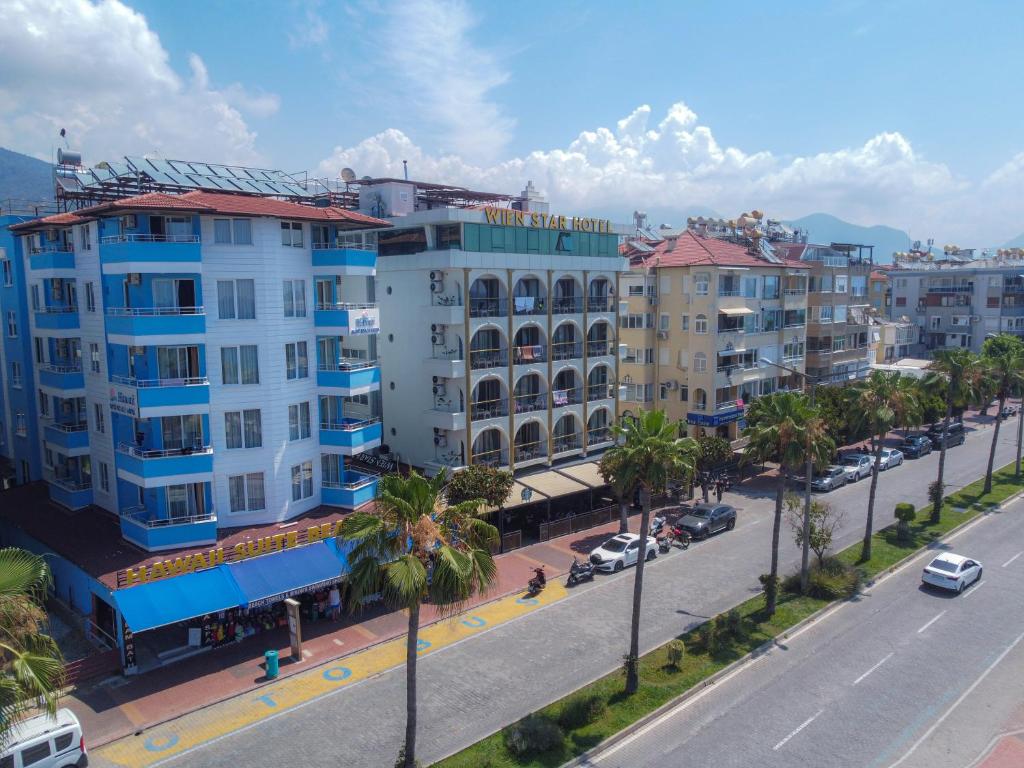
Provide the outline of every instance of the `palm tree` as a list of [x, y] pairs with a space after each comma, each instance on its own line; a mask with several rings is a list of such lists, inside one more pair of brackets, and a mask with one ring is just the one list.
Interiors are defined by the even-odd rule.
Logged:
[[[940, 350], [935, 353], [935, 358], [928, 368], [929, 372], [925, 378], [925, 386], [940, 390], [946, 402], [946, 411], [943, 423], [943, 437], [948, 429], [953, 413], [954, 405], [959, 405], [970, 398], [973, 387], [971, 379], [974, 371], [978, 368], [976, 356], [965, 349], [957, 349]], [[933, 508], [930, 520], [932, 524], [939, 523], [941, 515], [942, 494], [946, 453], [946, 442], [943, 438], [940, 443], [940, 454], [936, 484], [938, 490], [933, 500]]]
[[1024, 383], [1024, 347], [1016, 337], [1007, 337], [1013, 341], [998, 346], [993, 345], [982, 355], [982, 362], [985, 374], [998, 400], [998, 407], [988, 461], [983, 492], [985, 494], [991, 492], [995, 456], [1002, 418], [1002, 414], [1008, 395], [1019, 391]]
[[861, 561], [865, 562], [871, 559], [874, 508], [880, 464], [880, 457], [885, 437], [894, 425], [912, 420], [913, 414], [919, 410], [916, 397], [912, 389], [900, 384], [906, 380], [897, 372], [893, 373], [874, 371], [867, 379], [855, 385], [853, 403], [855, 420], [871, 431], [873, 462], [868, 502], [866, 527], [862, 546]]
[[49, 568], [43, 557], [15, 548], [2, 548], [0, 552], [0, 747], [5, 745], [16, 722], [28, 711], [40, 705], [51, 715], [55, 714], [60, 690], [63, 684], [63, 660], [55, 641], [43, 631], [47, 616], [41, 604], [52, 581]]
[[647, 553], [647, 545], [652, 495], [664, 490], [670, 478], [692, 478], [696, 466], [697, 444], [692, 438], [680, 438], [680, 424], [669, 421], [663, 411], [640, 411], [632, 418], [625, 420], [611, 430], [620, 443], [606, 452], [613, 455], [611, 460], [626, 468], [624, 474], [633, 477], [639, 490], [642, 508], [637, 566], [635, 574], [631, 626], [630, 648], [626, 663], [626, 694], [631, 695], [638, 690], [639, 629], [644, 569]]
[[446, 475], [443, 471], [429, 480], [412, 471], [409, 476], [387, 475], [381, 478], [375, 512], [355, 512], [342, 523], [341, 538], [354, 544], [349, 557], [350, 604], [357, 608], [366, 596], [380, 594], [390, 607], [408, 612], [406, 663], [407, 679], [406, 692], [407, 720], [403, 753], [405, 767], [414, 767], [417, 717], [416, 670], [420, 606], [426, 598], [447, 617], [458, 613], [472, 595], [487, 590], [496, 576], [496, 567], [490, 549], [498, 540], [497, 529], [480, 518], [483, 500], [469, 500], [448, 507], [444, 498]]
[[[747, 414], [747, 427], [743, 432], [750, 440], [745, 453], [745, 460], [763, 463], [769, 460], [778, 461], [779, 468], [772, 541], [771, 568], [766, 586], [766, 612], [768, 616], [774, 615], [777, 599], [779, 543], [786, 483], [794, 470], [804, 464], [809, 452], [813, 464], [820, 467], [828, 462], [835, 450], [835, 446], [817, 409], [811, 406], [806, 395], [793, 392], [776, 392], [753, 401]], [[806, 483], [813, 479], [807, 476]]]
[[619, 524], [619, 533], [628, 533], [628, 507], [632, 503], [637, 486], [637, 480], [634, 474], [632, 466], [625, 461], [625, 453], [607, 450], [602, 456], [598, 464], [598, 468], [603, 480], [608, 483], [617, 499], [619, 504], [620, 519]]

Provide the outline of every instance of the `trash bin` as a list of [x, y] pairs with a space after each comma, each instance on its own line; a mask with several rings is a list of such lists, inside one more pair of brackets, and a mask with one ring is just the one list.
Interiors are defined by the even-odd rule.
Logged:
[[277, 677], [279, 672], [279, 666], [278, 651], [274, 650], [269, 650], [265, 652], [265, 663], [266, 677], [269, 679], [273, 679]]

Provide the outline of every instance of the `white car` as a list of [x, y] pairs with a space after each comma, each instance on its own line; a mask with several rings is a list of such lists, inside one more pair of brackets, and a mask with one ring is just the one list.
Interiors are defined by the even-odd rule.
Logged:
[[922, 582], [929, 585], [951, 590], [960, 593], [968, 586], [980, 580], [982, 575], [982, 566], [980, 562], [952, 553], [942, 553], [936, 557], [923, 569]]
[[848, 482], [854, 482], [870, 475], [873, 462], [872, 457], [866, 454], [860, 453], [851, 453], [843, 456], [839, 463], [846, 473]]
[[40, 715], [19, 722], [12, 728], [6, 748], [0, 754], [0, 767], [22, 768], [29, 766], [36, 768], [77, 768], [88, 765], [86, 746], [79, 721], [70, 709], [62, 708], [57, 710], [55, 717]]
[[[880, 453], [879, 462], [879, 470], [882, 471], [901, 465], [904, 460], [904, 455], [899, 449], [883, 448]], [[871, 460], [874, 461], [873, 455]]]
[[[630, 533], [616, 535], [592, 551], [590, 555], [590, 560], [598, 570], [609, 572], [619, 572], [626, 566], [636, 564], [638, 557], [640, 541], [639, 535]], [[653, 537], [647, 536], [646, 560], [653, 560], [656, 556], [657, 544]]]

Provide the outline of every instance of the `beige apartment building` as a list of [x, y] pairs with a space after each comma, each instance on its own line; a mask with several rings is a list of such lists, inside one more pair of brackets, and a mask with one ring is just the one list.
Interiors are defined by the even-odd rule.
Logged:
[[665, 410], [671, 419], [686, 422], [688, 435], [716, 434], [736, 442], [743, 428], [745, 411], [752, 399], [782, 389], [802, 389], [801, 378], [772, 363], [804, 371], [807, 306], [808, 265], [776, 258], [767, 242], [741, 237], [710, 237], [692, 228], [657, 239], [644, 238], [628, 242], [625, 248], [632, 269], [619, 277], [620, 415], [655, 408]]

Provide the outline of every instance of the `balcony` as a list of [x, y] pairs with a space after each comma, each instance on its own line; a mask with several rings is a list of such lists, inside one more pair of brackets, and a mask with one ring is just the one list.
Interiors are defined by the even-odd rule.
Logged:
[[472, 464], [495, 467], [508, 466], [508, 459], [507, 452], [502, 449], [495, 449], [472, 454]]
[[327, 394], [346, 396], [368, 393], [380, 389], [380, 369], [376, 361], [353, 360], [334, 363], [320, 363], [317, 372], [317, 386]]
[[109, 337], [121, 337], [117, 339], [109, 338], [114, 343], [140, 345], [153, 344], [152, 336], [165, 336], [174, 338], [205, 333], [205, 309], [201, 307], [152, 307], [148, 308], [126, 307], [114, 307], [106, 309], [106, 329]]
[[48, 486], [49, 495], [51, 500], [73, 511], [88, 507], [92, 502], [92, 488], [91, 481], [84, 482], [76, 481], [70, 478], [62, 478], [48, 471], [45, 476]]
[[610, 426], [605, 426], [587, 430], [587, 442], [588, 448], [592, 448], [610, 444], [614, 441]]
[[61, 244], [59, 245], [50, 245], [39, 247], [34, 247], [30, 250], [29, 263], [30, 269], [34, 271], [45, 270], [75, 270], [75, 259], [73, 249], [70, 244]]
[[516, 444], [514, 448], [515, 463], [518, 465], [537, 462], [546, 460], [547, 456], [547, 444], [545, 439], [533, 442]]
[[929, 286], [927, 289], [927, 293], [932, 294], [945, 294], [968, 293], [974, 293], [974, 284], [962, 284], [960, 285], [949, 285]]
[[39, 382], [41, 386], [63, 390], [84, 389], [84, 377], [81, 365], [46, 364], [39, 367]]
[[588, 296], [586, 302], [586, 309], [588, 313], [605, 313], [614, 311], [614, 298], [610, 296]]
[[199, 236], [193, 235], [168, 235], [124, 234], [104, 237], [100, 240], [100, 254], [104, 274], [120, 274], [132, 272], [161, 273], [174, 272], [168, 264], [181, 264], [181, 272], [196, 273], [201, 271], [201, 252]]
[[587, 357], [597, 357], [613, 355], [614, 351], [613, 342], [608, 340], [595, 340], [586, 342]]
[[[111, 376], [110, 399], [111, 412], [135, 418], [147, 418], [153, 416], [170, 415], [160, 409], [172, 409], [176, 413], [180, 413], [179, 406], [208, 406], [210, 401], [210, 390], [208, 377], [177, 378], [171, 379], [136, 379], [119, 376]], [[196, 413], [206, 408], [195, 408]]]
[[514, 395], [513, 402], [514, 412], [517, 414], [522, 414], [548, 410], [548, 393], [525, 393], [523, 394]]
[[337, 302], [333, 303], [318, 303], [314, 312], [314, 325], [318, 331], [328, 335], [356, 336], [361, 335], [374, 335], [380, 333], [380, 322], [378, 305], [371, 303], [352, 303]]
[[35, 310], [36, 327], [40, 329], [53, 330], [73, 330], [79, 328], [78, 306], [66, 305], [42, 306]]
[[[551, 394], [552, 408], [556, 409], [573, 405], [580, 405], [583, 401], [583, 388], [579, 387], [564, 389], [553, 388]], [[545, 397], [545, 407], [546, 405], [546, 395]]]
[[320, 425], [319, 436], [321, 447], [325, 449], [332, 448], [341, 449], [336, 451], [326, 451], [347, 455], [355, 455], [380, 445], [382, 436], [382, 425], [378, 417], [365, 419], [345, 418], [335, 421], [323, 421]]
[[552, 301], [552, 313], [557, 315], [572, 314], [580, 314], [583, 312], [584, 300], [582, 296], [566, 297], [554, 298]]
[[547, 346], [542, 344], [526, 344], [528, 345], [513, 347], [513, 360], [515, 365], [528, 365], [536, 363], [542, 363], [547, 361]]
[[44, 431], [44, 438], [47, 443], [59, 448], [67, 455], [75, 455], [87, 453], [89, 446], [88, 426], [86, 422], [74, 423], [66, 423], [50, 422], [45, 424]]
[[518, 317], [529, 316], [547, 316], [547, 306], [545, 298], [541, 297], [525, 296], [517, 296], [512, 298], [512, 302], [513, 314]]
[[376, 249], [368, 248], [359, 248], [348, 245], [341, 247], [328, 244], [314, 243], [312, 247], [312, 267], [317, 268], [323, 268], [332, 274], [373, 276], [376, 270], [377, 254]]
[[473, 402], [471, 405], [471, 421], [478, 421], [496, 418], [507, 417], [509, 412], [509, 402], [506, 397], [497, 399]]
[[187, 447], [164, 449], [149, 449], [122, 443], [117, 446], [117, 473], [119, 478], [145, 488], [151, 488], [188, 483], [212, 481], [213, 455], [212, 447], [205, 445], [198, 445], [194, 448]]
[[483, 349], [479, 350], [471, 350], [470, 357], [470, 361], [472, 370], [483, 370], [503, 367], [507, 367], [508, 363], [508, 354], [507, 350], [501, 349]]
[[580, 433], [568, 435], [554, 435], [553, 440], [552, 451], [554, 456], [582, 450], [582, 437]]
[[588, 402], [592, 402], [605, 399], [614, 398], [613, 385], [608, 383], [592, 384], [587, 386], [587, 398]]
[[508, 300], [503, 298], [470, 298], [469, 302], [470, 318], [508, 317]]
[[321, 484], [321, 500], [323, 504], [348, 509], [355, 509], [371, 501], [376, 497], [379, 478], [375, 475], [346, 470], [338, 481], [323, 480]]
[[583, 342], [568, 341], [570, 342], [556, 342], [551, 345], [552, 360], [556, 361], [582, 359], [583, 355]]
[[425, 412], [423, 421], [426, 426], [451, 431], [460, 431], [466, 428], [466, 414], [458, 403], [452, 403], [447, 399], [435, 397], [435, 402], [433, 407]]
[[215, 543], [217, 535], [217, 518], [213, 512], [173, 518], [156, 518], [144, 507], [133, 507], [123, 511], [120, 517], [121, 533], [125, 539], [148, 551], [157, 551], [190, 546]]

